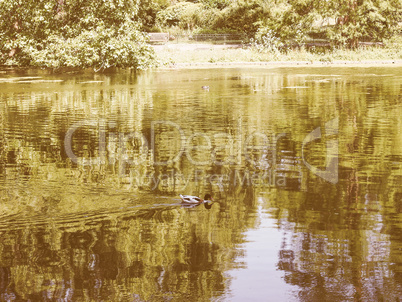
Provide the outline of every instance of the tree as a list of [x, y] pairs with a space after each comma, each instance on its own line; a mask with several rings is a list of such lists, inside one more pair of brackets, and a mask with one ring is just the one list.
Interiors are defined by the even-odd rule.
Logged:
[[267, 10], [268, 12], [267, 17], [263, 19], [259, 22], [259, 29], [256, 38], [261, 40], [264, 36], [269, 37], [274, 41], [278, 41], [280, 44], [291, 43], [300, 43], [305, 40], [312, 27], [312, 24], [316, 16], [315, 1], [313, 0], [294, 0], [292, 1], [278, 1], [273, 5], [269, 6]]
[[402, 21], [401, 16], [402, 0], [343, 0], [338, 2], [326, 1], [320, 8], [320, 12], [322, 16], [335, 18], [337, 24], [329, 27], [327, 33], [330, 40], [335, 44], [346, 45], [353, 48], [357, 46], [359, 41], [363, 39], [375, 41], [382, 41], [396, 33], [398, 29], [398, 22]]
[[136, 20], [140, 22], [142, 30], [147, 32], [155, 30], [155, 28], [158, 24], [157, 23], [157, 13], [165, 9], [169, 6], [170, 2], [169, 0], [140, 0], [139, 5], [139, 10], [137, 15]]
[[264, 3], [266, 1], [260, 0], [238, 0], [233, 2], [228, 6], [222, 10], [222, 17], [215, 23], [214, 28], [226, 28], [232, 30], [246, 33], [250, 37], [254, 36], [259, 26], [259, 21], [263, 19], [266, 13]]
[[200, 0], [199, 2], [203, 3], [207, 8], [215, 8], [221, 10], [227, 7], [231, 4], [231, 1], [229, 0]]
[[312, 32], [312, 25], [315, 20], [322, 18], [334, 20], [334, 24], [321, 29], [325, 37], [329, 39], [334, 45], [343, 45], [353, 48], [357, 47], [360, 40], [381, 41], [394, 35], [401, 28], [397, 26], [402, 20], [401, 16], [402, 10], [402, 0], [343, 0], [339, 1], [297, 0], [276, 0], [278, 1], [268, 3], [263, 1], [259, 3], [265, 3], [267, 13], [265, 13], [258, 23], [258, 29], [256, 37], [258, 41], [271, 41], [278, 42], [283, 45], [284, 43], [293, 42], [299, 43], [306, 39], [308, 34]]
[[64, 67], [62, 66], [105, 68], [113, 66], [118, 67], [126, 67], [145, 68], [152, 63], [153, 57], [152, 49], [145, 44], [145, 38], [139, 30], [139, 24], [134, 21], [137, 17], [139, 6], [137, 0], [106, 0], [102, 1], [92, 0], [44, 0], [40, 1], [32, 0], [1, 0], [0, 8], [0, 63], [9, 64], [55, 67]]

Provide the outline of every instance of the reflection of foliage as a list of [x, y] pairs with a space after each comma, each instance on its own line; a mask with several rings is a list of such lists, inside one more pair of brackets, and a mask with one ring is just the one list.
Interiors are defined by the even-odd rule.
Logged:
[[[402, 109], [399, 105], [400, 79], [388, 75], [397, 69], [389, 68], [377, 72], [384, 76], [369, 76], [366, 69], [359, 76], [358, 69], [339, 71], [343, 76], [330, 76], [327, 69], [306, 74], [306, 69], [298, 73], [272, 73], [238, 70], [222, 70], [209, 93], [188, 95], [192, 88], [200, 90], [199, 82], [193, 85], [189, 78], [204, 79], [211, 71], [186, 71], [178, 73], [96, 75], [90, 78], [103, 83], [83, 83], [89, 75], [63, 76], [64, 83], [40, 83], [53, 77], [21, 81], [17, 78], [7, 78], [0, 93], [0, 151], [1, 215], [0, 272], [0, 292], [19, 293], [22, 298], [37, 300], [45, 294], [64, 295], [73, 287], [76, 297], [98, 297], [106, 292], [118, 300], [125, 293], [136, 293], [141, 300], [175, 297], [178, 301], [191, 298], [212, 297], [224, 288], [225, 272], [233, 263], [235, 245], [242, 242], [243, 229], [255, 226], [257, 196], [267, 198], [259, 205], [268, 207], [291, 237], [280, 253], [278, 267], [286, 272], [285, 281], [302, 287], [302, 295], [312, 300], [317, 293], [346, 301], [344, 287], [357, 288], [361, 279], [356, 274], [368, 272], [379, 282], [377, 288], [392, 301], [394, 297], [386, 289], [396, 285], [396, 269], [385, 263], [400, 263], [401, 225], [400, 220], [402, 135]], [[134, 173], [167, 173], [175, 171], [188, 175], [198, 168], [201, 177], [210, 174], [227, 174], [235, 170], [253, 172], [262, 170], [268, 166], [289, 174], [301, 170], [293, 179], [296, 184], [285, 189], [264, 187], [251, 184], [247, 188], [223, 186], [220, 203], [207, 212], [200, 208], [189, 211], [170, 204], [165, 207], [153, 208], [160, 200], [157, 195], [145, 194], [151, 188], [132, 185]], [[341, 182], [335, 186], [320, 180], [301, 165], [299, 147], [307, 133], [334, 117], [340, 116], [339, 142]], [[153, 167], [153, 155], [158, 160], [167, 160], [177, 152], [180, 142], [175, 129], [159, 131], [155, 139], [158, 154], [152, 154], [138, 141], [128, 139], [130, 133], [140, 133], [149, 139], [151, 120], [177, 121], [179, 107], [181, 120], [177, 122], [186, 134], [202, 133], [211, 138], [214, 159], [225, 162], [221, 165], [192, 166], [184, 159], [161, 168]], [[64, 152], [64, 135], [73, 122], [93, 117], [105, 118], [107, 134], [106, 156], [110, 161], [91, 166], [71, 164]], [[73, 150], [80, 157], [96, 157], [99, 144], [98, 127], [82, 127], [74, 138]], [[289, 133], [278, 144], [276, 160], [265, 161], [274, 155], [259, 136], [254, 136], [247, 146], [249, 158], [258, 165], [245, 160], [241, 143], [244, 136], [258, 132], [268, 134]], [[308, 162], [321, 164], [325, 148], [325, 140], [309, 149]], [[191, 151], [192, 159], [203, 161], [211, 157], [211, 150]], [[158, 188], [161, 195], [177, 194], [178, 187], [169, 183]], [[190, 181], [187, 190], [200, 193], [212, 187]], [[123, 165], [125, 155], [143, 164]], [[117, 143], [117, 133], [127, 135], [123, 145]], [[241, 164], [231, 165], [240, 150]], [[342, 289], [334, 289], [333, 284], [342, 284]], [[201, 138], [194, 145], [207, 143]], [[173, 197], [162, 202], [173, 202]]]
[[[156, 128], [155, 142], [157, 146], [155, 155], [135, 137], [130, 137], [130, 133], [144, 134], [150, 143], [150, 123], [143, 120], [152, 107], [153, 119], [177, 120], [177, 107], [175, 102], [187, 102], [182, 91], [173, 89], [167, 94], [162, 90], [152, 93], [138, 92], [133, 95], [130, 89], [120, 90], [118, 100], [114, 88], [100, 92], [96, 90], [81, 92], [65, 90], [63, 83], [54, 83], [53, 90], [58, 92], [58, 101], [53, 100], [52, 95], [40, 96], [33, 89], [10, 97], [6, 93], [7, 105], [2, 106], [0, 134], [1, 167], [6, 172], [1, 174], [11, 181], [19, 179], [38, 181], [45, 177], [52, 182], [61, 179], [67, 183], [102, 185], [110, 185], [119, 189], [125, 188], [130, 191], [150, 190], [155, 184], [139, 186], [135, 177], [142, 176], [160, 177], [173, 173], [185, 175], [178, 180], [171, 178], [159, 183], [160, 192], [179, 193], [187, 176], [194, 175], [196, 167], [190, 165], [186, 162], [171, 163], [166, 167], [154, 168], [153, 161], [169, 161], [179, 152], [181, 144], [175, 128]], [[198, 132], [207, 133], [215, 150], [212, 157], [209, 149], [190, 153], [191, 158], [198, 161], [223, 161], [225, 169], [216, 173], [227, 175], [235, 175], [237, 167], [229, 165], [238, 160], [241, 149], [233, 134], [231, 139], [223, 136], [214, 127], [221, 122], [208, 118], [218, 113], [232, 120], [246, 112], [258, 112], [265, 116], [263, 121], [249, 121], [236, 131], [246, 133], [248, 128], [268, 133], [279, 133], [278, 129], [291, 129], [292, 140], [300, 143], [313, 125], [307, 125], [299, 119], [298, 112], [289, 112], [283, 103], [282, 115], [273, 116], [268, 113], [278, 109], [274, 98], [280, 96], [284, 83], [289, 86], [299, 86], [301, 81], [307, 81], [302, 85], [308, 85], [309, 89], [297, 90], [288, 89], [286, 94], [299, 100], [298, 107], [308, 108], [312, 119], [316, 119], [320, 116], [334, 116], [336, 112], [327, 112], [328, 108], [336, 108], [336, 104], [325, 106], [325, 102], [335, 102], [322, 99], [323, 89], [330, 89], [334, 94], [343, 92], [352, 101], [355, 94], [361, 95], [366, 88], [375, 89], [379, 108], [368, 105], [369, 99], [363, 98], [357, 103], [344, 100], [342, 107], [361, 113], [373, 128], [356, 133], [349, 123], [342, 126], [344, 142], [341, 152], [347, 154], [353, 146], [359, 146], [372, 141], [368, 134], [377, 136], [376, 143], [372, 145], [373, 154], [365, 154], [366, 150], [360, 150], [366, 159], [376, 162], [368, 172], [370, 177], [377, 171], [385, 169], [388, 155], [401, 151], [402, 142], [395, 129], [399, 128], [401, 112], [387, 100], [388, 93], [399, 95], [398, 86], [391, 80], [383, 87], [372, 86], [376, 78], [361, 78], [360, 88], [348, 84], [350, 80], [346, 76], [343, 80], [327, 79], [322, 83], [307, 77], [281, 76], [274, 74], [257, 79], [242, 79], [220, 83], [222, 91], [232, 90], [228, 83], [237, 83], [236, 90], [247, 98], [252, 98], [254, 102], [246, 102], [233, 107], [229, 101], [209, 101], [210, 94], [199, 96], [208, 106], [202, 106], [195, 112], [191, 106], [181, 106], [182, 114], [190, 120], [200, 121], [200, 115], [209, 128], [190, 128], [189, 124], [178, 123], [188, 133]], [[106, 129], [106, 161], [102, 164], [87, 167], [81, 160], [78, 166], [71, 164], [64, 151], [64, 135], [71, 124], [70, 120], [86, 120], [94, 110], [108, 116], [117, 116], [104, 122], [115, 124], [115, 128]], [[73, 149], [77, 157], [98, 157], [98, 133], [96, 127], [89, 126], [79, 129], [73, 139]], [[271, 169], [273, 161], [261, 162], [262, 156], [272, 159], [271, 150], [260, 149], [261, 142], [252, 140], [248, 143], [257, 147], [248, 150], [250, 158], [261, 166], [268, 164]], [[98, 78], [110, 83], [114, 81], [129, 82], [142, 81], [142, 87], [150, 87], [152, 80], [143, 75], [135, 78], [131, 75], [117, 80], [107, 77]], [[296, 175], [298, 153], [293, 153], [289, 162], [280, 164], [286, 173]], [[258, 167], [251, 165], [238, 170], [241, 178], [261, 172]], [[24, 137], [18, 138], [10, 136], [8, 128], [24, 132]], [[24, 194], [20, 199], [17, 195], [14, 199], [28, 203], [32, 196]], [[394, 170], [389, 179], [390, 185], [397, 180], [398, 171]], [[344, 157], [343, 166], [354, 167], [350, 157]], [[297, 177], [307, 180], [308, 171], [302, 170]], [[269, 103], [259, 93], [274, 95]], [[118, 133], [125, 135], [126, 141], [119, 143]], [[6, 161], [12, 163], [13, 168], [6, 168]], [[121, 123], [120, 119], [129, 120], [129, 124]], [[292, 115], [294, 122], [290, 123], [288, 114]], [[384, 157], [380, 162], [375, 159], [380, 155]], [[318, 154], [325, 154], [317, 147]], [[214, 169], [201, 166], [202, 170]], [[197, 145], [197, 141], [192, 141], [191, 145]], [[391, 119], [390, 123], [380, 122]], [[394, 130], [390, 125], [398, 125]], [[234, 123], [230, 127], [239, 127]], [[181, 160], [187, 157], [184, 153]], [[362, 124], [361, 129], [368, 126]], [[28, 105], [27, 100], [33, 100]], [[200, 127], [204, 124], [196, 123]], [[245, 162], [244, 156], [240, 159]]]
[[[71, 218], [65, 217], [48, 229], [46, 223], [38, 227], [34, 225], [28, 230], [18, 228], [18, 221], [15, 225], [17, 229], [0, 231], [0, 235], [3, 240], [0, 244], [0, 290], [2, 294], [16, 295], [23, 299], [37, 300], [45, 294], [54, 298], [62, 298], [67, 296], [71, 300], [77, 301], [84, 297], [96, 300], [104, 296], [108, 299], [119, 301], [123, 295], [130, 295], [134, 298], [144, 300], [173, 297], [179, 301], [186, 299], [195, 301], [202, 297], [212, 298], [218, 293], [223, 293], [225, 286], [224, 271], [230, 268], [234, 253], [232, 239], [225, 236], [225, 228], [221, 228], [211, 238], [212, 226], [210, 219], [211, 211], [190, 211], [171, 207], [154, 209], [128, 210], [114, 214], [108, 213], [99, 221], [102, 212], [95, 213], [88, 218], [88, 213]], [[214, 219], [218, 219], [219, 211], [213, 212]], [[237, 226], [233, 229], [240, 232], [243, 227]], [[16, 252], [10, 252], [18, 245]]]
[[[238, 255], [234, 246], [243, 242], [242, 234], [246, 227], [254, 226], [255, 216], [249, 216], [243, 200], [238, 197], [222, 201], [225, 208], [221, 209], [218, 205], [207, 211], [203, 208], [185, 209], [176, 204], [156, 205], [152, 204], [146, 205], [144, 200], [131, 199], [124, 208], [117, 200], [121, 197], [98, 190], [96, 194], [86, 194], [81, 203], [85, 207], [88, 202], [93, 203], [95, 208], [91, 210], [77, 211], [74, 215], [61, 213], [70, 206], [58, 204], [59, 211], [45, 214], [28, 214], [23, 218], [15, 220], [12, 216], [0, 221], [0, 292], [18, 296], [22, 299], [37, 300], [45, 294], [55, 299], [68, 297], [74, 301], [85, 299], [98, 300], [104, 296], [111, 300], [118, 301], [123, 297], [129, 296], [142, 301], [148, 300], [155, 301], [168, 299], [198, 301], [222, 295], [228, 283], [225, 272], [231, 269], [236, 265], [234, 261]], [[102, 198], [116, 206], [106, 209], [100, 209]], [[139, 201], [143, 204], [132, 204]], [[151, 202], [155, 203], [154, 195]]]

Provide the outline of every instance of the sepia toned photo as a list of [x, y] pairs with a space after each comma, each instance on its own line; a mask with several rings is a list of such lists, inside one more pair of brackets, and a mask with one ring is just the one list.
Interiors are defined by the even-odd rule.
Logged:
[[0, 301], [19, 301], [248, 302], [343, 302], [402, 301], [402, 0], [184, 0], [0, 0]]

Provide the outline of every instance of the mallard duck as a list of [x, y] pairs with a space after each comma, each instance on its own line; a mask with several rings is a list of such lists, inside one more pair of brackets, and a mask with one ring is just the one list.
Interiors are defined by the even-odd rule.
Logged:
[[210, 194], [206, 194], [204, 197], [204, 199], [202, 199], [196, 196], [186, 195], [181, 195], [180, 193], [180, 198], [182, 199], [182, 203], [189, 204], [194, 204], [211, 203], [213, 200], [211, 195]]

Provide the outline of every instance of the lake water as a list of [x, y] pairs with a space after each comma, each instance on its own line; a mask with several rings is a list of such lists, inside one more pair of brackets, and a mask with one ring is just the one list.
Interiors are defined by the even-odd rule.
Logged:
[[[106, 74], [75, 73], [53, 74], [37, 71], [16, 71], [5, 69], [0, 70], [0, 301], [308, 301], [402, 301], [402, 69], [395, 67], [308, 67], [278, 68], [163, 70], [140, 73], [121, 72]], [[210, 192], [215, 200], [210, 206], [185, 207], [181, 204], [179, 194], [203, 195]]]

